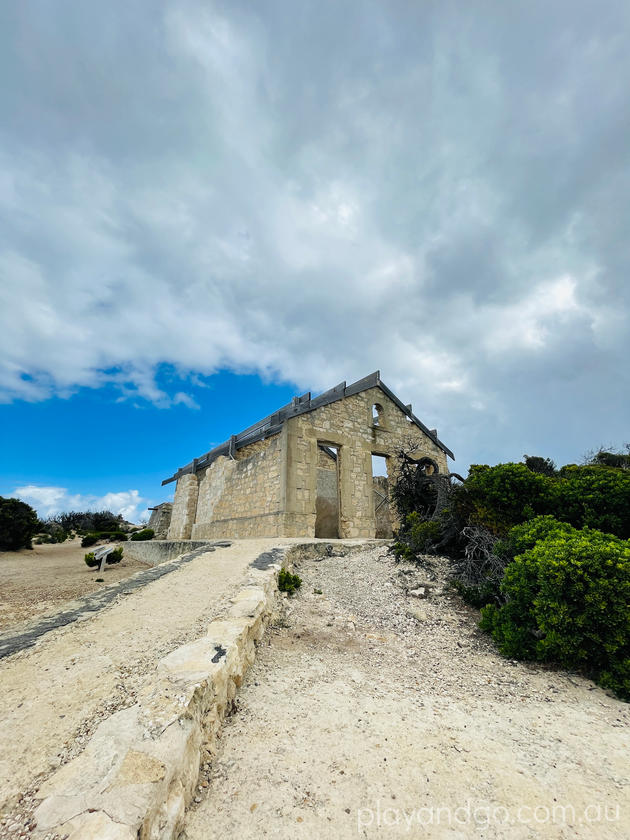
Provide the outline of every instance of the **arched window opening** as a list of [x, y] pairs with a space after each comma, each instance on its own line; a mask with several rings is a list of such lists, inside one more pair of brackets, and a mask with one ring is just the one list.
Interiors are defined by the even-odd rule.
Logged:
[[375, 402], [372, 407], [372, 424], [375, 426], [382, 426], [384, 425], [383, 421], [384, 417], [383, 413], [383, 409], [381, 405]]

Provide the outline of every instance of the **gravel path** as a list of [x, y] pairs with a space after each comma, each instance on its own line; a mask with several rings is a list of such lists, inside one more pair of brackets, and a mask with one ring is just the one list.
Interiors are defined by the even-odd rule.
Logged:
[[[624, 838], [630, 837], [630, 707], [578, 676], [499, 658], [490, 641], [476, 628], [477, 612], [464, 606], [445, 586], [446, 564], [440, 559], [428, 568], [401, 567], [379, 548], [316, 560], [305, 557], [297, 564], [304, 583], [299, 595], [284, 602], [285, 608], [263, 644], [238, 697], [235, 714], [227, 721], [215, 756], [204, 765], [196, 800], [188, 814], [186, 840], [226, 837], [325, 838], [376, 837], [521, 838]], [[426, 599], [407, 594], [423, 587]]]

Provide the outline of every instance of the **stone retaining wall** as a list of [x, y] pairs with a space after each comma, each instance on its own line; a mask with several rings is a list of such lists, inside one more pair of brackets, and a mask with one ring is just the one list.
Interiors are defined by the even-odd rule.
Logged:
[[124, 557], [153, 565], [157, 565], [193, 550], [210, 545], [210, 541], [204, 540], [154, 540], [147, 541], [128, 541], [122, 544]]

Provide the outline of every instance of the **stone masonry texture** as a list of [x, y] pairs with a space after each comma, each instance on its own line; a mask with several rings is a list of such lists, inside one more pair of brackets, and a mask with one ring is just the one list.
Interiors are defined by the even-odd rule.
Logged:
[[[447, 472], [447, 456], [380, 388], [374, 387], [288, 419], [279, 433], [237, 450], [234, 458], [220, 456], [206, 468], [194, 474], [186, 474], [178, 478], [168, 539], [201, 539], [279, 536], [312, 537], [316, 534], [318, 487], [338, 487], [338, 537], [343, 538], [374, 538], [377, 532], [374, 485], [372, 473], [372, 454], [387, 457], [388, 485], [396, 481], [396, 455], [403, 448], [412, 445], [414, 457], [428, 456], [436, 462], [440, 472]], [[321, 470], [337, 470], [337, 482], [322, 482]], [[334, 447], [338, 454], [336, 462], [321, 451], [320, 444]], [[388, 511], [394, 528], [396, 524], [394, 511]]]

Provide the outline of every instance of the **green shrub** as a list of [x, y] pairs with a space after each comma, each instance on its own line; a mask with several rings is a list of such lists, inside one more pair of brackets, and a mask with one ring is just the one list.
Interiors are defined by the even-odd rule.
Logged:
[[557, 520], [551, 516], [540, 516], [522, 524], [514, 526], [504, 538], [496, 540], [492, 546], [486, 545], [478, 553], [473, 552], [474, 541], [471, 535], [475, 531], [482, 532], [469, 526], [462, 530], [468, 541], [465, 561], [455, 561], [455, 570], [459, 577], [454, 580], [454, 587], [466, 603], [478, 608], [491, 604], [500, 605], [506, 601], [501, 591], [501, 583], [507, 566], [516, 556], [533, 547], [540, 540], [555, 534], [566, 534], [575, 532], [571, 525]]
[[[88, 547], [95, 544], [98, 540], [106, 540], [110, 542], [120, 542], [128, 540], [126, 533], [119, 531], [104, 531], [102, 532], [92, 532], [85, 535], [82, 540], [82, 547]], [[147, 539], [151, 537], [142, 537], [142, 539]]]
[[302, 581], [300, 577], [296, 574], [292, 574], [283, 568], [279, 571], [278, 580], [278, 589], [283, 592], [292, 593], [301, 587]]
[[393, 549], [394, 553], [397, 559], [403, 559], [412, 560], [417, 559], [415, 554], [408, 545], [408, 544], [403, 541], [398, 541], [394, 544]]
[[602, 448], [595, 452], [591, 453], [587, 464], [620, 468], [630, 470], [630, 444], [626, 444], [624, 448], [625, 452], [608, 451]]
[[439, 541], [441, 534], [439, 523], [433, 520], [422, 520], [417, 513], [412, 513], [407, 517], [408, 537], [407, 536], [409, 547], [416, 553], [423, 553], [427, 551]]
[[584, 671], [625, 699], [630, 699], [630, 542], [591, 529], [564, 531], [555, 530], [518, 556], [507, 566], [501, 588], [508, 601], [504, 606], [489, 605], [482, 609], [481, 628], [491, 633], [501, 652], [508, 657], [552, 662]]
[[507, 463], [494, 466], [472, 465], [466, 482], [453, 493], [451, 515], [458, 521], [460, 529], [468, 524], [485, 528], [499, 536], [505, 536], [510, 528], [540, 516], [553, 516], [579, 529], [587, 527], [613, 534], [624, 539], [630, 538], [630, 470], [604, 466], [565, 466], [554, 475], [550, 467], [546, 472], [534, 471], [524, 464]]
[[93, 568], [100, 565], [100, 561], [95, 558], [94, 552], [90, 552], [85, 554], [84, 559], [85, 562], [88, 567]]
[[154, 529], [147, 528], [131, 534], [130, 539], [133, 541], [143, 541], [152, 539], [154, 535]]
[[588, 466], [582, 467], [572, 466], [563, 468], [562, 477], [556, 484], [556, 502], [555, 511], [558, 518], [568, 522], [577, 528], [594, 528], [626, 539], [630, 537], [630, 470], [601, 466]]
[[106, 562], [109, 565], [117, 564], [122, 560], [123, 554], [123, 547], [118, 547], [112, 551], [107, 555]]
[[121, 530], [124, 521], [121, 515], [117, 515], [109, 511], [86, 511], [82, 512], [70, 511], [57, 514], [46, 521], [46, 529], [55, 528], [68, 532], [75, 531], [79, 533], [90, 533]]
[[36, 512], [31, 506], [16, 498], [4, 498], [0, 496], [0, 550], [15, 550], [32, 547], [31, 540], [38, 530], [39, 522]]
[[464, 601], [468, 604], [478, 609], [486, 606], [496, 601], [498, 593], [496, 583], [489, 581], [485, 581], [479, 584], [468, 584], [458, 579], [454, 579], [452, 585]]
[[562, 522], [549, 515], [536, 517], [526, 522], [511, 528], [507, 536], [496, 544], [495, 549], [497, 555], [505, 558], [508, 562], [518, 555], [534, 547], [537, 542], [552, 536], [575, 533], [575, 529], [568, 522]]
[[471, 466], [469, 475], [464, 484], [454, 495], [453, 512], [463, 524], [469, 524], [484, 528], [498, 535], [504, 535], [513, 526], [526, 521], [540, 514], [551, 514], [554, 509], [554, 479], [528, 469], [525, 464], [507, 463], [494, 466], [476, 465]]

